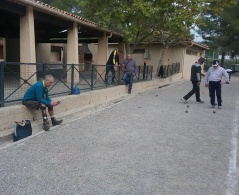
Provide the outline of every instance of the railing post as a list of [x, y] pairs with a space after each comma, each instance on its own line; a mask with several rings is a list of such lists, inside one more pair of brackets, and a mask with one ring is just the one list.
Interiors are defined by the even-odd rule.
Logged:
[[74, 92], [74, 64], [72, 64], [71, 67], [71, 94], [75, 93]]
[[0, 107], [3, 107], [4, 105], [4, 70], [5, 62], [0, 62]]
[[146, 66], [146, 80], [148, 80], [148, 76], [149, 68], [150, 67]]
[[143, 80], [145, 80], [145, 76], [146, 68], [146, 62], [144, 60], [143, 73]]
[[46, 74], [46, 70], [47, 66], [44, 62], [43, 67], [43, 78], [45, 78]]
[[138, 82], [140, 80], [140, 76], [141, 66], [139, 66], [138, 69]]
[[94, 72], [94, 68], [95, 68], [94, 64], [91, 64], [91, 90], [93, 90], [93, 86]]
[[120, 80], [120, 66], [118, 66], [117, 71], [117, 83], [119, 86]]
[[151, 66], [151, 72], [150, 77], [151, 75], [151, 80], [152, 80], [153, 68], [153, 66]]

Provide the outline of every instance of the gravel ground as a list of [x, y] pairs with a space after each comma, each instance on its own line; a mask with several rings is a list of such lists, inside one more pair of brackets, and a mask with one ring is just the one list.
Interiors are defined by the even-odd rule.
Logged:
[[0, 149], [0, 195], [30, 195], [34, 194], [39, 195], [71, 194], [78, 195], [239, 195], [239, 172], [237, 158], [238, 154], [238, 140], [239, 94], [238, 89], [239, 79], [238, 75], [233, 75], [231, 84], [222, 86], [223, 109], [209, 109], [209, 103], [208, 90], [201, 86], [201, 94], [204, 104], [196, 104], [194, 96], [190, 98], [187, 105], [181, 102], [180, 98], [192, 88], [190, 81], [181, 81], [162, 88], [156, 89], [146, 93], [135, 95], [130, 99], [106, 108], [53, 129], [49, 132], [45, 132], [18, 142], [4, 148]]

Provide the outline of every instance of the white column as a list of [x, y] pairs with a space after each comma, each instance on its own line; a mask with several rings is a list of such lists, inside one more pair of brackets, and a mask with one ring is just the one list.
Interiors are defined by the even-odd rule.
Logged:
[[[35, 37], [34, 20], [33, 9], [31, 6], [27, 6], [26, 9], [26, 15], [20, 18], [20, 62], [25, 63], [36, 63], [35, 41]], [[36, 65], [21, 65], [20, 69], [20, 73], [22, 78], [27, 79], [33, 74], [36, 72]], [[36, 82], [36, 76], [33, 76], [28, 82], [32, 84]]]
[[[108, 57], [108, 39], [106, 35], [106, 33], [104, 33], [103, 36], [98, 38], [98, 53], [97, 60], [95, 64], [98, 65], [105, 65], [103, 66], [98, 66], [96, 67], [98, 72], [101, 75], [102, 74], [102, 76], [104, 79], [104, 73], [103, 75], [102, 73], [105, 71], [106, 67], [106, 65], [105, 67]], [[97, 75], [97, 78], [99, 78], [99, 75]]]
[[[78, 43], [78, 27], [77, 23], [74, 22], [73, 24], [73, 28], [69, 29], [68, 29], [67, 46], [67, 64], [79, 64]], [[74, 79], [75, 83], [77, 83], [79, 79], [79, 75], [77, 71], [75, 69], [74, 72]], [[70, 83], [71, 79], [71, 71], [68, 71], [67, 76], [67, 82]], [[77, 67], [75, 66], [78, 71], [79, 69], [78, 65]]]

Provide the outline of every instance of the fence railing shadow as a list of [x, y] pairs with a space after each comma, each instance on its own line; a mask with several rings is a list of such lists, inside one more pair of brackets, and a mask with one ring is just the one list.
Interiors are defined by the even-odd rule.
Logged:
[[162, 78], [166, 78], [180, 72], [180, 63], [173, 63], [170, 65], [161, 65], [158, 70], [157, 72], [157, 76]]

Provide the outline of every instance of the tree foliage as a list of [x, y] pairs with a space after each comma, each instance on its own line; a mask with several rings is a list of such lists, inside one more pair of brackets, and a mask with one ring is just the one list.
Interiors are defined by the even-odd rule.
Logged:
[[239, 52], [239, 46], [238, 48], [239, 42], [239, 0], [237, 0], [236, 4], [225, 8], [222, 13], [218, 13], [208, 12], [208, 14], [203, 17], [202, 18], [202, 22], [200, 26], [199, 24], [199, 29], [198, 33], [200, 33], [205, 41], [204, 42], [208, 44], [210, 44], [212, 49], [219, 50], [223, 57], [222, 60], [222, 65], [224, 62], [224, 56], [226, 52], [231, 52], [232, 56], [232, 57]]
[[148, 44], [154, 41], [160, 42], [166, 50], [171, 44], [180, 43], [185, 43], [190, 42], [193, 38], [189, 31], [196, 25], [198, 25], [206, 27], [208, 20], [203, 16], [212, 15], [219, 16], [225, 8], [235, 4], [238, 0], [173, 0], [110, 0], [112, 1], [104, 0], [42, 0], [45, 2], [64, 10], [71, 11], [97, 23], [100, 26], [122, 33], [124, 36], [124, 42], [128, 45], [133, 46], [127, 51], [131, 52], [140, 44]]

